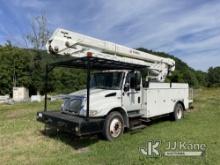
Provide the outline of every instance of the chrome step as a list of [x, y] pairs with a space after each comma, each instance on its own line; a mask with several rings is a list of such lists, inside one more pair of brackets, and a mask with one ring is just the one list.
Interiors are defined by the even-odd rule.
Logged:
[[131, 118], [136, 118], [141, 117], [145, 114], [135, 113], [132, 113], [128, 114], [128, 117]]

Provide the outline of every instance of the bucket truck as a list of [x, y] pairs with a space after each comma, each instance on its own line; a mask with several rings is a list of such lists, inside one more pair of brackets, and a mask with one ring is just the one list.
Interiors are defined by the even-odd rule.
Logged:
[[188, 84], [184, 83], [164, 83], [166, 76], [175, 70], [175, 62], [173, 59], [161, 57], [140, 51], [110, 42], [101, 40], [88, 36], [62, 29], [57, 29], [48, 41], [46, 45], [48, 53], [61, 57], [64, 59], [46, 66], [45, 86], [47, 87], [48, 74], [54, 67], [63, 67], [85, 69], [87, 72], [87, 80], [86, 89], [77, 91], [64, 96], [60, 111], [53, 110], [47, 111], [47, 94], [45, 94], [45, 106], [43, 111], [37, 113], [37, 120], [46, 124], [72, 133], [79, 136], [89, 134], [98, 133], [102, 133], [106, 139], [111, 141], [122, 135], [125, 129], [132, 130], [146, 127], [146, 123], [157, 117], [168, 115], [174, 120], [177, 121], [183, 118], [184, 111], [188, 109], [189, 105], [192, 101], [190, 97]]

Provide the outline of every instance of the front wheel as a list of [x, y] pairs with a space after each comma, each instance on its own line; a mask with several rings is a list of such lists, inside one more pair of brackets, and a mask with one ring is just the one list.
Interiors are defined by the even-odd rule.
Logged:
[[103, 129], [103, 134], [106, 139], [110, 141], [111, 141], [117, 138], [122, 134], [123, 134], [124, 128], [124, 123], [123, 118], [121, 114], [122, 113], [116, 112], [111, 112], [106, 118]]
[[182, 104], [178, 103], [175, 105], [174, 112], [172, 114], [172, 119], [176, 121], [177, 121], [183, 118], [184, 115], [183, 108]]

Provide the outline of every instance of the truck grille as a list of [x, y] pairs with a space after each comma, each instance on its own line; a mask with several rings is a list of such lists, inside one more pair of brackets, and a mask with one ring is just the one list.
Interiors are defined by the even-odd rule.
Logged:
[[82, 99], [76, 98], [72, 98], [74, 99], [68, 99], [64, 101], [64, 104], [63, 111], [74, 112], [72, 113], [78, 114], [82, 108]]

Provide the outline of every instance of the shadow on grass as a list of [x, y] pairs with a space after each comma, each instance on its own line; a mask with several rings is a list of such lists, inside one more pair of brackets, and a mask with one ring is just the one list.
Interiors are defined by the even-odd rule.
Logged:
[[81, 137], [76, 136], [70, 133], [65, 132], [57, 131], [53, 129], [49, 130], [47, 129], [45, 129], [40, 131], [43, 135], [54, 139], [62, 142], [72, 147], [80, 152], [82, 151], [82, 152], [87, 150], [86, 148], [91, 145], [99, 141], [101, 139], [98, 136], [98, 135], [83, 136]]
[[[74, 135], [70, 133], [65, 132], [57, 131], [54, 129], [47, 129], [49, 128], [40, 131], [45, 136], [49, 137], [62, 142], [68, 145], [69, 145], [80, 152], [82, 151], [89, 146], [103, 139], [103, 137], [98, 134], [98, 135], [96, 134], [84, 136], [79, 137]], [[159, 124], [159, 123], [167, 121], [171, 121], [169, 116], [165, 116], [163, 117], [157, 118], [150, 121], [151, 122], [144, 123], [146, 124], [146, 128], [145, 128], [146, 130], [148, 126]], [[128, 131], [130, 130], [125, 130], [125, 133], [135, 134], [137, 133], [141, 133], [141, 130], [143, 129], [136, 129], [138, 130]]]

